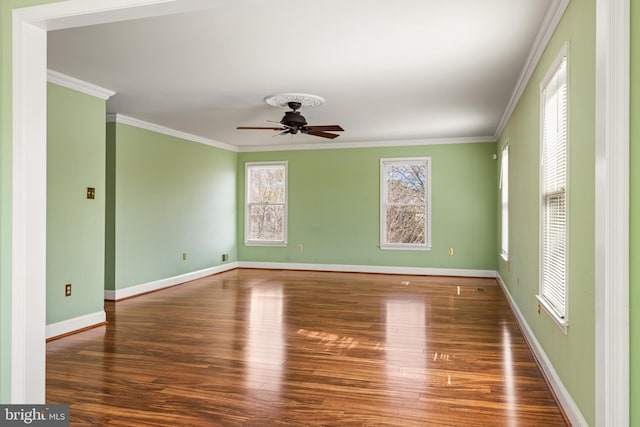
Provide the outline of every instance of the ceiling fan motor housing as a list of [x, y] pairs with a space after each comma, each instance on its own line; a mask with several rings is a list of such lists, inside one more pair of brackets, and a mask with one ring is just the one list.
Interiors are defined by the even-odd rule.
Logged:
[[287, 111], [284, 116], [280, 122], [284, 125], [297, 129], [301, 127], [306, 125], [307, 123], [306, 119], [299, 112], [295, 111]]

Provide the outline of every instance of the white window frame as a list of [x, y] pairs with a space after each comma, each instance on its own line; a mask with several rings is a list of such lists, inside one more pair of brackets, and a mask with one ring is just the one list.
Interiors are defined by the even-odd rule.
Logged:
[[501, 250], [500, 255], [504, 261], [508, 261], [509, 257], [509, 141], [508, 139], [501, 149], [500, 180], [499, 184], [501, 201]]
[[[387, 250], [421, 250], [426, 251], [431, 250], [431, 157], [405, 157], [401, 158], [380, 158], [380, 249]], [[386, 241], [386, 233], [387, 229], [386, 224], [387, 198], [386, 185], [386, 174], [385, 170], [387, 165], [414, 165], [416, 164], [425, 165], [425, 175], [426, 183], [424, 187], [425, 195], [425, 242], [420, 244], [402, 243], [390, 243]]]
[[[540, 85], [540, 118], [540, 214], [540, 276], [539, 293], [536, 297], [539, 303], [566, 335], [568, 329], [569, 321], [569, 298], [568, 285], [569, 281], [568, 262], [569, 258], [568, 254], [569, 188], [568, 182], [569, 172], [568, 148], [569, 142], [569, 68], [568, 43], [565, 43]], [[559, 189], [545, 194], [545, 183], [547, 179], [545, 161], [545, 111], [547, 104], [545, 95], [552, 90], [551, 86], [557, 78], [564, 63], [564, 73], [563, 77], [565, 86], [565, 128], [563, 153], [565, 158], [564, 168], [559, 172], [564, 174], [564, 180]], [[563, 225], [564, 229], [563, 257], [556, 257], [549, 261], [561, 265], [561, 279], [546, 281], [547, 273], [551, 267], [546, 265], [545, 238], [546, 227], [545, 212], [546, 198], [553, 196], [563, 191], [565, 216]], [[557, 152], [557, 147], [552, 150]], [[557, 272], [558, 268], [553, 268]]]
[[[288, 212], [288, 161], [270, 161], [268, 162], [246, 162], [245, 165], [245, 226], [244, 232], [245, 238], [243, 243], [247, 246], [279, 246], [283, 247], [287, 246]], [[285, 197], [283, 213], [283, 240], [266, 240], [250, 239], [250, 224], [251, 218], [250, 214], [251, 210], [250, 189], [250, 170], [254, 167], [268, 167], [271, 166], [283, 166], [285, 173], [285, 191], [284, 197]]]

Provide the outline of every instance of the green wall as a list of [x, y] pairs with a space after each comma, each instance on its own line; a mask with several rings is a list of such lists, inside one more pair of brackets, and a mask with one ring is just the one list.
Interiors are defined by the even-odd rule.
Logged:
[[[406, 147], [381, 148], [337, 149], [240, 153], [238, 160], [238, 191], [239, 257], [241, 261], [420, 267], [433, 268], [496, 270], [496, 162], [493, 158], [495, 143], [476, 143]], [[430, 156], [432, 160], [432, 251], [380, 250], [380, 157]], [[269, 160], [288, 160], [289, 229], [287, 247], [266, 247], [244, 246], [244, 162]], [[451, 246], [456, 251], [452, 257], [447, 254]], [[296, 251], [299, 244], [303, 246], [303, 251]]]
[[[508, 139], [510, 144], [510, 250], [509, 264], [500, 259], [498, 269], [510, 292], [573, 399], [589, 424], [594, 425], [595, 419], [595, 178], [595, 0], [584, 0], [571, 2], [514, 112], [498, 142], [499, 147]], [[539, 315], [536, 297], [539, 287], [539, 153], [540, 83], [566, 41], [570, 41], [569, 52], [569, 84], [568, 231], [569, 235], [568, 256], [568, 303], [569, 327], [566, 336], [543, 309]]]
[[630, 261], [630, 299], [629, 303], [630, 313], [630, 371], [630, 425], [636, 427], [640, 426], [640, 401], [640, 367], [634, 361], [640, 360], [640, 171], [638, 167], [640, 163], [640, 6], [637, 2], [631, 1], [631, 64], [630, 123]]
[[[47, 281], [47, 325], [103, 310], [104, 289], [105, 175], [105, 115], [106, 101], [52, 84], [48, 84], [47, 115]], [[95, 199], [91, 200], [85, 197], [87, 187], [95, 188]], [[66, 283], [72, 283], [72, 295], [65, 298], [64, 287]]]
[[[113, 277], [108, 289], [121, 289], [208, 268], [222, 264], [222, 254], [229, 254], [229, 261], [237, 261], [236, 232], [236, 175], [237, 153], [232, 152], [123, 124], [117, 122], [109, 131], [109, 159], [116, 159], [107, 165], [109, 181], [107, 193], [116, 199], [108, 202], [107, 230], [111, 233], [106, 263], [113, 271], [106, 274]], [[182, 253], [187, 253], [187, 260], [182, 259]]]

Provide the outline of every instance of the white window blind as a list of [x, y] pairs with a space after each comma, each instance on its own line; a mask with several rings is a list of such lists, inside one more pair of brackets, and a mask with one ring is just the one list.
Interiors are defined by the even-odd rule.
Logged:
[[541, 155], [542, 182], [541, 213], [542, 217], [541, 256], [541, 280], [540, 293], [543, 301], [557, 318], [562, 322], [566, 321], [567, 313], [567, 166], [567, 61], [566, 54], [560, 57], [559, 63], [542, 89], [542, 146]]
[[507, 143], [502, 147], [501, 157], [500, 180], [501, 208], [501, 255], [504, 260], [508, 260], [509, 246], [509, 144]]

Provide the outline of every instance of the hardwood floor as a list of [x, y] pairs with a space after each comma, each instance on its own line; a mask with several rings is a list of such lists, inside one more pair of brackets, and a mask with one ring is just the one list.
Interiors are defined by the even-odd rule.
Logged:
[[236, 425], [249, 426], [565, 426], [565, 421], [538, 369], [495, 279], [454, 278], [317, 272], [274, 271], [238, 269], [139, 297], [107, 305], [108, 325], [47, 343], [47, 403], [71, 403], [71, 425], [139, 426], [148, 425], [194, 426]]

